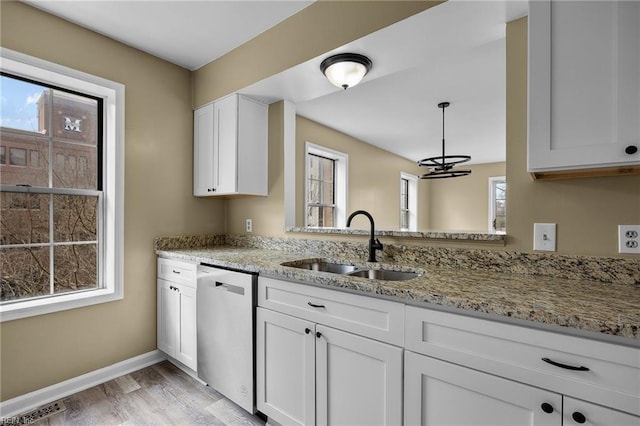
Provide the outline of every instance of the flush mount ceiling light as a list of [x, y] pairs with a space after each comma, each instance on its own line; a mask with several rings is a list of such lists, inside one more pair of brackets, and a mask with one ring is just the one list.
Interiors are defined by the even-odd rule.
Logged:
[[353, 53], [343, 53], [331, 56], [323, 60], [320, 66], [321, 71], [331, 83], [338, 87], [345, 89], [357, 85], [369, 71], [372, 66], [371, 60], [365, 56]]
[[426, 158], [418, 161], [417, 164], [420, 166], [431, 168], [430, 172], [419, 176], [420, 179], [436, 179], [458, 177], [465, 176], [471, 174], [471, 170], [465, 169], [453, 169], [455, 165], [469, 161], [471, 157], [467, 155], [445, 155], [445, 135], [444, 131], [445, 109], [451, 104], [448, 102], [443, 102], [438, 104], [438, 107], [442, 109], [442, 155], [440, 156]]

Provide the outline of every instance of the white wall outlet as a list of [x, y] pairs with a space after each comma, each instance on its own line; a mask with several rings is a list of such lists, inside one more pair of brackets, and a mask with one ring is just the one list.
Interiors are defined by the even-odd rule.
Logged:
[[252, 233], [252, 219], [246, 219], [245, 224], [245, 228], [247, 233]]
[[540, 251], [556, 251], [556, 224], [552, 223], [534, 223], [534, 240], [533, 249]]
[[618, 225], [618, 249], [619, 253], [633, 253], [640, 254], [640, 225]]

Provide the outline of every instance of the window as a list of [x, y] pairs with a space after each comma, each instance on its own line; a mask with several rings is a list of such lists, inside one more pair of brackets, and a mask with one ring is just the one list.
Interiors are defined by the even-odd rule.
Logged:
[[2, 165], [6, 164], [6, 150], [5, 146], [0, 146], [0, 164]]
[[305, 199], [305, 221], [307, 227], [344, 227], [346, 223], [346, 199], [348, 155], [307, 142], [306, 146]]
[[506, 183], [506, 179], [503, 175], [499, 177], [493, 177], [489, 178], [489, 232], [492, 233], [502, 234], [506, 233], [506, 192], [507, 188]]
[[418, 215], [417, 208], [417, 192], [418, 178], [415, 176], [407, 173], [401, 172], [400, 179], [400, 229], [407, 231], [417, 231], [417, 219]]
[[[123, 228], [123, 192], [124, 86], [119, 84], [8, 50], [2, 49], [1, 78], [3, 108], [1, 113], [0, 142], [3, 151], [9, 150], [9, 165], [26, 166], [29, 157], [29, 168], [8, 167], [0, 169], [0, 238], [0, 268], [2, 275], [0, 290], [0, 321], [8, 320], [114, 300], [122, 298]], [[78, 171], [76, 160], [81, 155], [85, 160], [82, 177]]]
[[10, 152], [9, 159], [9, 165], [20, 166], [26, 167], [26, 149], [18, 148], [10, 148], [9, 151]]

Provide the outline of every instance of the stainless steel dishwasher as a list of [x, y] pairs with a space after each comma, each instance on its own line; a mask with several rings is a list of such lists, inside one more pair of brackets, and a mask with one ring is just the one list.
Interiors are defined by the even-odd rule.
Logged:
[[255, 413], [254, 332], [254, 324], [256, 299], [257, 274], [215, 267], [201, 263], [197, 272], [197, 372], [200, 379], [250, 413]]

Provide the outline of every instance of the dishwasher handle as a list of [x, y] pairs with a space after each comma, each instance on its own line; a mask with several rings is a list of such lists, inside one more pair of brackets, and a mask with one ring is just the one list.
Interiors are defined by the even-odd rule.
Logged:
[[242, 287], [217, 281], [215, 283], [215, 287], [217, 288], [221, 287], [225, 290], [229, 292], [235, 293], [240, 295], [244, 295], [246, 290]]

